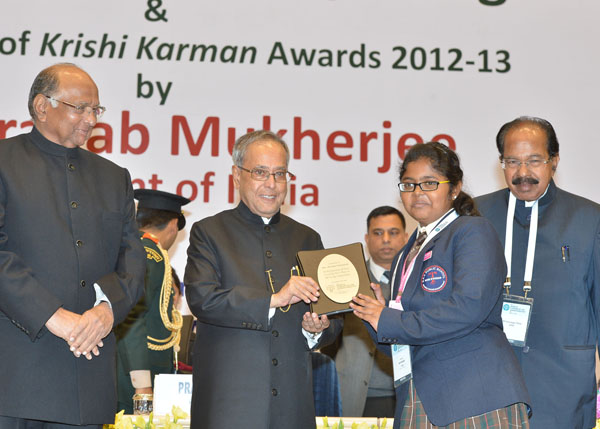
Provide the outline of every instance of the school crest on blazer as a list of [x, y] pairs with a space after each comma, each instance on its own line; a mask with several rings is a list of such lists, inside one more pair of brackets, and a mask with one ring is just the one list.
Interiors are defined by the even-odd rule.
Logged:
[[447, 285], [448, 281], [447, 273], [442, 267], [437, 265], [432, 265], [434, 266], [427, 267], [423, 272], [421, 279], [421, 286], [424, 291], [434, 293], [443, 290], [446, 285]]

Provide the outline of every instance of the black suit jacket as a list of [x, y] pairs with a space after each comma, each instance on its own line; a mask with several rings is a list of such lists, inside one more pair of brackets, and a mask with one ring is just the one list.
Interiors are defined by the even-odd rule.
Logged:
[[0, 415], [75, 424], [96, 424], [113, 422], [116, 407], [115, 374], [115, 341], [112, 333], [105, 340], [99, 356], [90, 360], [75, 357], [65, 341], [55, 336], [45, 328], [45, 323], [59, 307], [80, 314], [93, 307], [96, 298], [94, 283], [98, 284], [110, 300], [116, 323], [122, 320], [143, 292], [144, 254], [135, 223], [132, 186], [128, 172], [93, 153], [77, 148], [69, 149], [45, 139], [37, 130], [0, 142], [0, 345], [0, 386]]
[[[272, 319], [268, 318], [270, 301], [272, 293], [266, 271], [270, 270], [274, 291], [279, 291], [290, 278], [290, 270], [296, 263], [296, 253], [301, 250], [314, 250], [323, 248], [320, 237], [315, 231], [278, 212], [267, 225], [241, 202], [238, 207], [197, 222], [192, 227], [184, 280], [187, 301], [192, 312], [198, 318], [197, 333], [194, 349], [191, 426], [195, 428], [233, 427], [306, 429], [315, 425], [311, 364], [307, 342], [301, 331], [302, 315], [310, 309], [303, 301], [292, 305], [286, 313], [277, 309]], [[332, 324], [321, 336], [320, 345], [332, 341], [341, 329], [341, 320], [332, 320]]]

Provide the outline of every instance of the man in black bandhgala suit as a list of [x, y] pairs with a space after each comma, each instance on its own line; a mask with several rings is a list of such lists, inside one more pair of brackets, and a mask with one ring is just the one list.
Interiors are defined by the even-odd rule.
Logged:
[[99, 104], [98, 89], [88, 73], [71, 64], [58, 64], [42, 71], [36, 78], [30, 91], [29, 106], [34, 126], [32, 131], [0, 142], [0, 344], [0, 428], [57, 427], [64, 425], [99, 425], [113, 422], [116, 409], [115, 344], [112, 328], [124, 318], [143, 292], [145, 257], [135, 222], [133, 194], [129, 173], [124, 169], [82, 148], [104, 110]]

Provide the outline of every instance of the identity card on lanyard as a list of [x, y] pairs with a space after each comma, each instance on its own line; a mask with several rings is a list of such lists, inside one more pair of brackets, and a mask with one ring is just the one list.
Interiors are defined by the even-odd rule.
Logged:
[[538, 225], [538, 200], [533, 203], [530, 223], [523, 288], [524, 296], [510, 294], [511, 280], [512, 250], [513, 227], [516, 204], [516, 197], [510, 192], [507, 214], [505, 244], [505, 257], [508, 271], [508, 276], [504, 284], [505, 291], [502, 312], [503, 330], [509, 341], [513, 346], [522, 347], [526, 345], [527, 334], [530, 322], [533, 304], [533, 298], [526, 296], [531, 290], [531, 283], [533, 272], [533, 267]]
[[[412, 368], [410, 350], [410, 345], [392, 344], [391, 346], [394, 380], [394, 386], [397, 387], [404, 383], [412, 378]], [[398, 293], [395, 299], [390, 299], [389, 303], [389, 307], [396, 310], [403, 311], [401, 300], [401, 296], [406, 286], [407, 281], [412, 271], [418, 254], [412, 260], [409, 267], [405, 269], [401, 269]], [[427, 237], [427, 238], [421, 246], [422, 250], [428, 242], [454, 220], [459, 216], [454, 210], [445, 215], [431, 233]], [[396, 277], [398, 267], [403, 254], [398, 259], [394, 268], [392, 279]], [[390, 296], [393, 296], [393, 281], [391, 281], [390, 286], [392, 290]]]

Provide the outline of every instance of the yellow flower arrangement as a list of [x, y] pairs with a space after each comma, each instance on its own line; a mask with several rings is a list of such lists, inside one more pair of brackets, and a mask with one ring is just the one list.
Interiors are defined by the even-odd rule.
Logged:
[[147, 421], [142, 415], [134, 416], [133, 420], [131, 416], [125, 416], [123, 410], [116, 414], [114, 424], [110, 425], [104, 425], [104, 429], [156, 429], [160, 428], [169, 429], [183, 429], [183, 425], [177, 422], [183, 420], [189, 417], [179, 406], [173, 406], [171, 411], [172, 413], [172, 420], [170, 414], [158, 417], [158, 422], [154, 422], [154, 418], [153, 413], [150, 413]]
[[[351, 424], [350, 429], [382, 429], [386, 428], [387, 423], [387, 419], [385, 417], [381, 423], [381, 427], [374, 424], [369, 425], [369, 424], [364, 422], [362, 423], [355, 423], [355, 422]], [[344, 423], [340, 418], [339, 422], [333, 423], [330, 427], [327, 417], [323, 417], [323, 426], [317, 426], [317, 429], [344, 429]]]

